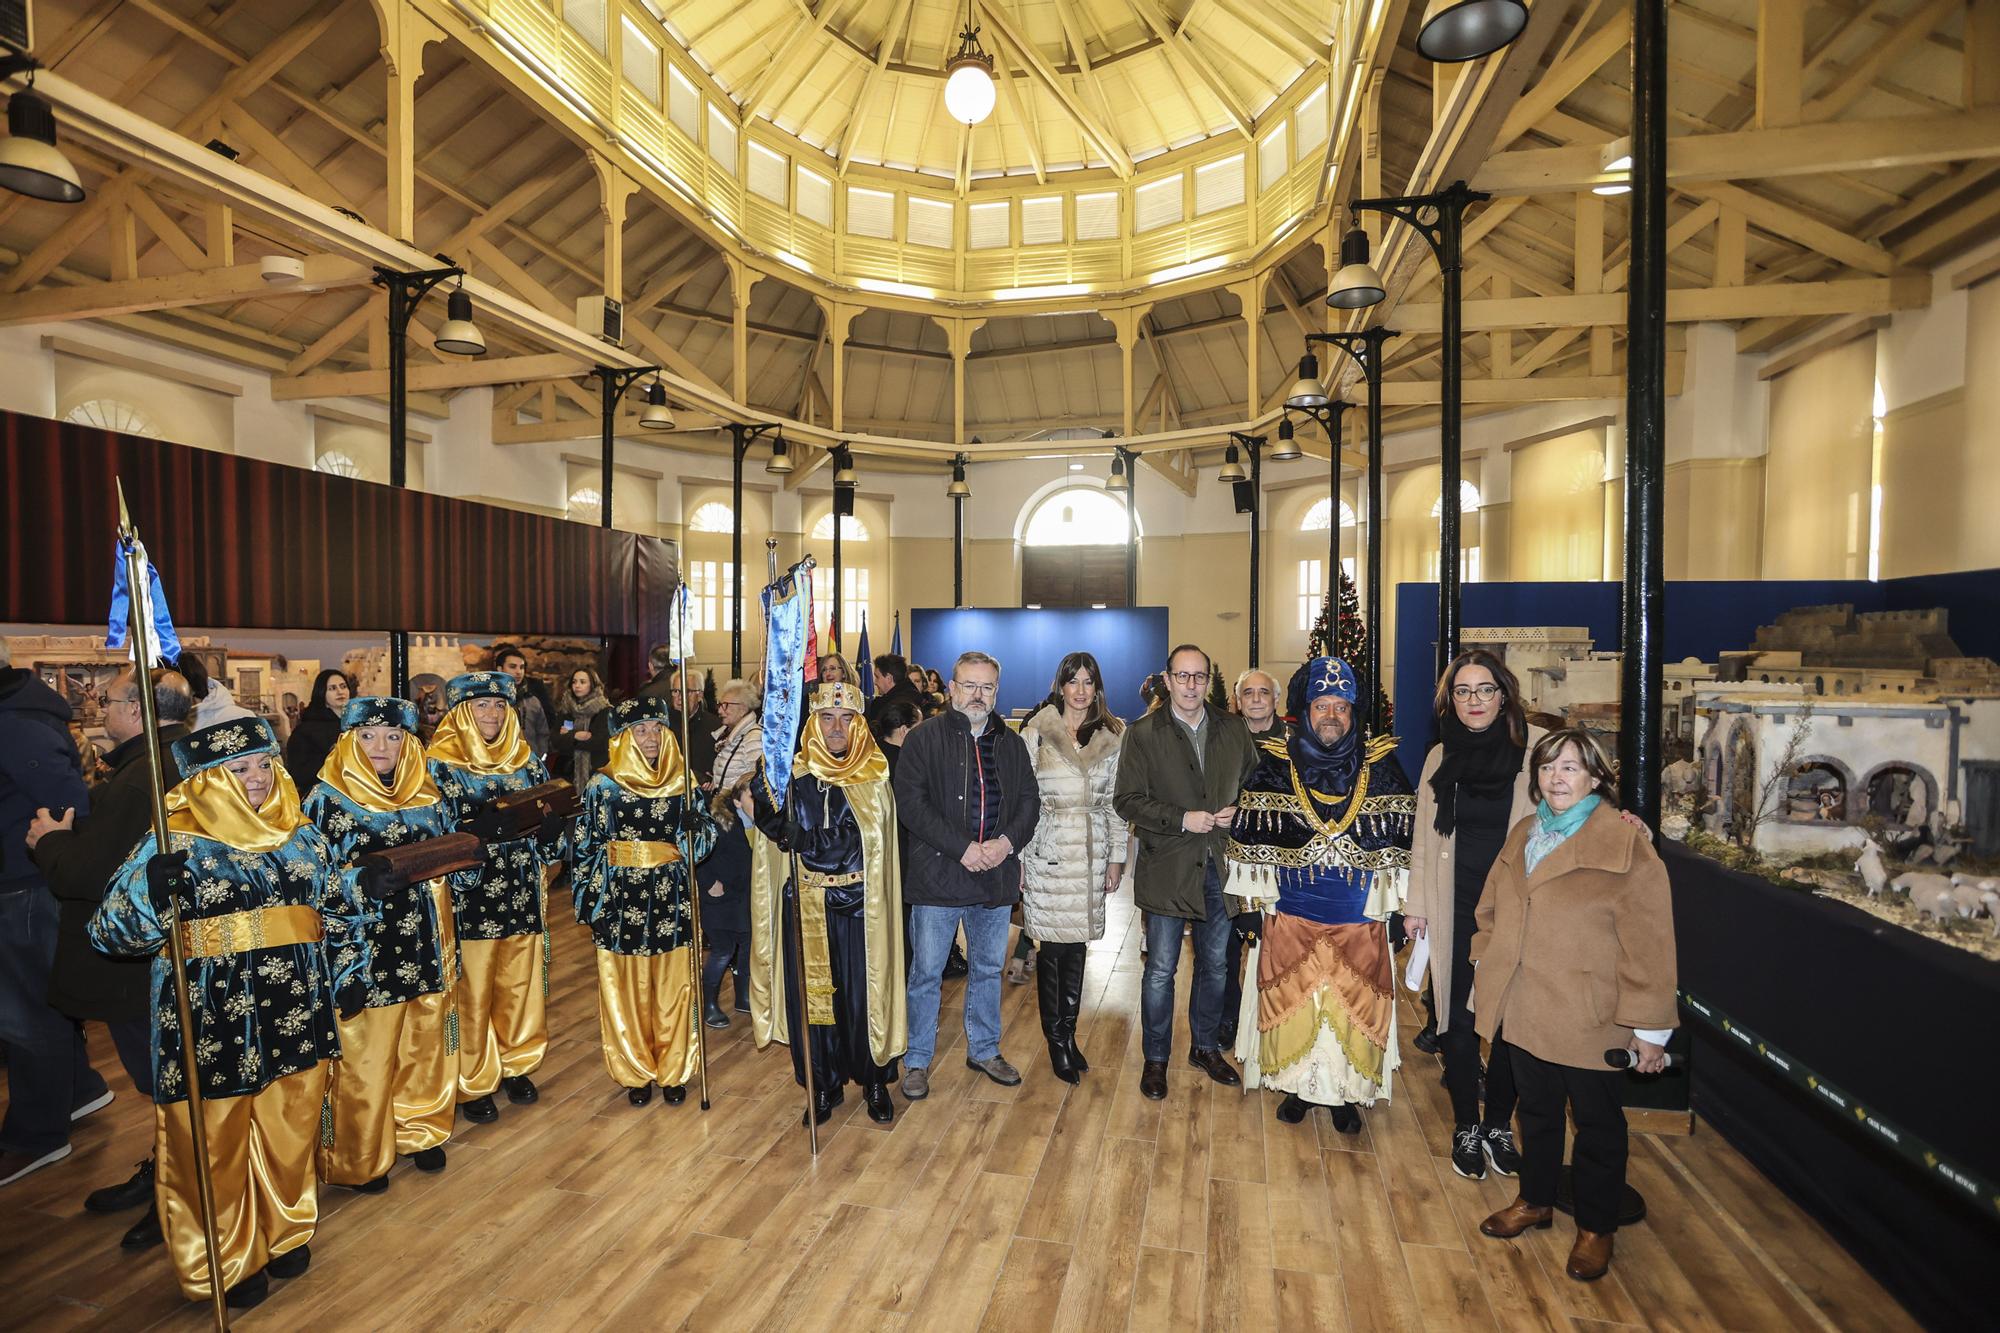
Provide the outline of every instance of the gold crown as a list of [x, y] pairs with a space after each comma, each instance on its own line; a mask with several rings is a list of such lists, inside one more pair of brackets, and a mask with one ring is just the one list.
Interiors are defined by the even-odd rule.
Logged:
[[859, 690], [855, 685], [845, 682], [820, 684], [814, 688], [810, 710], [815, 712], [828, 709], [842, 709], [859, 713], [865, 711], [865, 703]]

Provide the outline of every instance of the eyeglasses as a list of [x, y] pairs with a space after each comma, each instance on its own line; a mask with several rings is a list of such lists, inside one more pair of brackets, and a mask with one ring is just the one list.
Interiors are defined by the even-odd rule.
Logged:
[[135, 705], [141, 701], [137, 694], [129, 696], [110, 697], [105, 700], [107, 705], [112, 704]]
[[1475, 686], [1455, 686], [1450, 693], [1455, 701], [1463, 702], [1476, 698], [1482, 702], [1490, 701], [1503, 692], [1498, 685], [1488, 683]]
[[1169, 679], [1178, 684], [1185, 685], [1195, 685], [1204, 684], [1211, 678], [1211, 674], [1207, 672], [1170, 672]]
[[976, 695], [991, 695], [997, 692], [997, 683], [982, 683], [968, 682], [955, 678], [952, 682], [954, 687], [966, 693]]

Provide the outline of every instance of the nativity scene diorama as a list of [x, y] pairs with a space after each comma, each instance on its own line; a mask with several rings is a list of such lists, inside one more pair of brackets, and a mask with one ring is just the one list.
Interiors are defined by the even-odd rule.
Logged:
[[[1672, 663], [1663, 672], [1663, 833], [1730, 866], [1852, 902], [1884, 919], [2000, 959], [2000, 664], [1964, 654], [1950, 636], [1944, 609], [1867, 613], [1839, 604], [1792, 609], [1758, 630], [1748, 649], [1720, 653], [1716, 663]], [[1521, 681], [1529, 714], [1612, 733], [1618, 729], [1618, 653], [1595, 652], [1587, 630], [1573, 627], [1466, 629], [1463, 641], [1499, 652]]]

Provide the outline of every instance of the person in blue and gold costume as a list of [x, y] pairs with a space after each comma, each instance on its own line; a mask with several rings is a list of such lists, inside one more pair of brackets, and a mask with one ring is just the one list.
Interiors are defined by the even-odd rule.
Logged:
[[455, 1122], [457, 1073], [452, 998], [458, 965], [449, 883], [444, 879], [392, 884], [362, 873], [357, 862], [368, 853], [440, 837], [449, 831], [445, 805], [430, 776], [417, 737], [417, 710], [411, 701], [366, 695], [349, 701], [341, 717], [342, 730], [305, 800], [303, 810], [327, 838], [341, 872], [374, 918], [369, 931], [370, 966], [365, 1010], [340, 1024], [343, 1057], [331, 1075], [332, 1142], [321, 1144], [320, 1169], [323, 1181], [373, 1193], [387, 1187], [389, 1170], [400, 1152], [425, 1172], [445, 1169], [444, 1148]]
[[[871, 1121], [888, 1124], [894, 1116], [888, 1087], [908, 1040], [896, 807], [886, 759], [862, 719], [864, 701], [853, 683], [817, 686], [787, 801], [760, 772], [750, 785], [751, 817], [763, 836], [753, 839], [751, 1000], [753, 1032], [760, 1049], [774, 1039], [789, 1043], [797, 1081], [804, 1085], [805, 1043], [788, 1037], [801, 1023], [792, 969], [799, 967], [790, 922], [802, 906], [805, 991], [818, 1123], [828, 1120], [850, 1080], [860, 1085]], [[796, 852], [803, 893], [791, 886], [788, 851]]]
[[698, 1020], [690, 882], [693, 865], [707, 856], [715, 841], [715, 827], [668, 723], [667, 701], [640, 696], [610, 708], [608, 761], [587, 786], [579, 825], [573, 881], [577, 920], [590, 929], [596, 945], [601, 1035], [607, 1069], [635, 1106], [646, 1105], [657, 1082], [668, 1105], [683, 1102], [698, 1059], [694, 1028]]
[[1228, 850], [1231, 867], [1226, 891], [1263, 911], [1253, 986], [1246, 986], [1238, 1046], [1247, 1086], [1272, 1086], [1288, 1093], [1277, 1114], [1286, 1123], [1300, 1123], [1316, 1104], [1328, 1107], [1336, 1130], [1357, 1133], [1362, 1123], [1356, 1107], [1388, 1096], [1397, 1061], [1388, 917], [1400, 907], [1406, 890], [1415, 798], [1395, 755], [1393, 736], [1363, 736], [1356, 700], [1367, 698], [1353, 668], [1339, 657], [1319, 657], [1305, 664], [1292, 680], [1289, 703], [1300, 724], [1288, 741], [1282, 734], [1258, 741], [1259, 762], [1244, 786]]
[[522, 837], [497, 836], [489, 808], [496, 799], [550, 782], [547, 769], [528, 747], [513, 706], [515, 682], [502, 672], [460, 674], [447, 683], [447, 713], [436, 728], [427, 752], [428, 770], [446, 806], [451, 830], [472, 832], [486, 841], [484, 866], [452, 876], [452, 895], [459, 940], [460, 972], [456, 993], [459, 1039], [457, 1093], [461, 1114], [476, 1124], [498, 1119], [493, 1093], [504, 1085], [510, 1102], [523, 1105], [539, 1099], [531, 1074], [546, 1056], [549, 941], [546, 919], [546, 881], [566, 850], [569, 820], [548, 824]]
[[106, 954], [152, 957], [158, 1213], [179, 1284], [189, 1300], [210, 1300], [212, 1288], [201, 1217], [176, 999], [163, 918], [176, 918], [185, 955], [205, 1132], [215, 1193], [221, 1277], [231, 1305], [246, 1309], [265, 1298], [269, 1276], [294, 1277], [306, 1271], [318, 1213], [317, 1149], [329, 1062], [341, 1057], [335, 1010], [358, 1011], [365, 997], [368, 919], [346, 879], [335, 872], [328, 842], [303, 814], [271, 727], [249, 716], [191, 732], [171, 745], [175, 782], [167, 797], [170, 850], [159, 855], [155, 835], [148, 834], [118, 870], [88, 929], [93, 945]]

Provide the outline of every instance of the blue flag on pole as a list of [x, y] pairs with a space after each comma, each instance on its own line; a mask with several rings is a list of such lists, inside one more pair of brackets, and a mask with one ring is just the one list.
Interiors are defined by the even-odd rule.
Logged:
[[867, 625], [867, 613], [864, 608], [861, 614], [861, 625], [858, 643], [858, 655], [856, 661], [856, 668], [860, 678], [858, 683], [865, 698], [872, 698], [875, 693], [873, 678], [874, 674], [872, 666], [873, 658], [870, 650]]
[[[136, 598], [138, 620], [145, 643], [133, 646], [133, 659], [145, 658], [148, 665], [172, 665], [181, 656], [181, 645], [171, 617], [159, 576], [140, 542], [121, 538], [117, 545], [114, 560], [114, 585], [108, 618], [106, 648], [112, 650], [126, 647]], [[130, 585], [127, 558], [129, 549], [137, 549], [139, 567], [145, 572], [142, 586], [135, 591]]]
[[894, 613], [892, 640], [890, 652], [898, 656], [903, 656], [902, 638], [900, 622], [900, 610]]
[[766, 646], [763, 706], [763, 749], [765, 772], [771, 794], [782, 803], [788, 796], [802, 709], [809, 647], [808, 636], [810, 608], [809, 581], [801, 576], [812, 567], [809, 560], [800, 563], [763, 590], [761, 596], [766, 622]]

